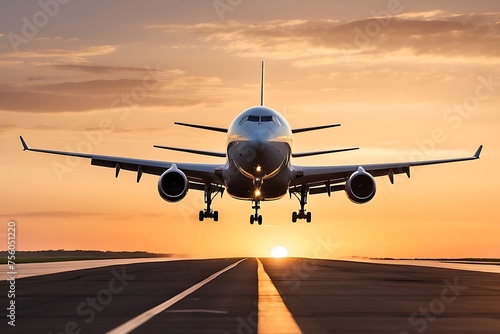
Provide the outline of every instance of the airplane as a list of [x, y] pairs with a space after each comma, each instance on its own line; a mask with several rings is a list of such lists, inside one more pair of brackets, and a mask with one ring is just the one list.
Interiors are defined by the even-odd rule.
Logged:
[[204, 192], [205, 209], [199, 212], [199, 221], [210, 218], [217, 222], [219, 218], [219, 212], [212, 209], [212, 202], [219, 193], [222, 197], [225, 190], [234, 199], [251, 201], [254, 214], [250, 215], [250, 224], [262, 225], [263, 219], [259, 212], [261, 201], [279, 200], [288, 193], [290, 197], [294, 195], [299, 201], [300, 209], [292, 214], [292, 223], [302, 218], [309, 224], [312, 220], [312, 213], [304, 209], [309, 195], [326, 193], [330, 197], [332, 192], [344, 191], [353, 203], [360, 204], [369, 202], [376, 193], [375, 177], [388, 176], [391, 183], [394, 183], [394, 175], [404, 173], [410, 178], [410, 167], [456, 162], [479, 159], [483, 145], [479, 146], [473, 156], [450, 159], [358, 165], [360, 164], [336, 166], [299, 166], [292, 163], [292, 158], [297, 158], [355, 150], [357, 147], [308, 152], [295, 153], [292, 149], [292, 136], [299, 133], [337, 127], [341, 124], [331, 124], [299, 128], [292, 128], [280, 113], [264, 105], [264, 60], [261, 64], [260, 97], [260, 105], [251, 107], [240, 113], [227, 128], [178, 122], [173, 124], [227, 134], [226, 152], [213, 152], [158, 145], [153, 146], [157, 148], [223, 158], [227, 159], [224, 164], [203, 164], [157, 161], [120, 157], [32, 148], [28, 146], [25, 140], [20, 136], [23, 150], [91, 159], [91, 165], [116, 169], [115, 178], [123, 170], [137, 172], [137, 183], [144, 173], [159, 176], [158, 187], [159, 196], [166, 201], [174, 203], [182, 200], [190, 189]]

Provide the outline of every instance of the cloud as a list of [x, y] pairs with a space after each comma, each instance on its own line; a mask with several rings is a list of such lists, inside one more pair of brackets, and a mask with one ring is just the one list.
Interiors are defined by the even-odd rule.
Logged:
[[220, 84], [220, 79], [215, 77], [195, 77], [186, 75], [174, 76], [164, 74], [160, 72], [158, 78], [154, 78], [153, 75], [139, 79], [102, 79], [82, 81], [24, 85], [18, 84], [0, 84], [0, 110], [28, 112], [77, 112], [93, 110], [110, 110], [114, 108], [140, 107], [179, 107], [203, 104], [209, 106], [216, 106], [224, 101], [215, 94], [207, 94], [207, 88], [217, 88]]
[[99, 46], [89, 46], [74, 50], [64, 49], [47, 49], [32, 51], [8, 52], [1, 55], [1, 57], [6, 58], [31, 59], [49, 58], [69, 62], [78, 63], [87, 61], [86, 57], [105, 55], [114, 52], [119, 47], [116, 45], [103, 45]]
[[[453, 14], [442, 11], [409, 13], [391, 17], [374, 17], [346, 22], [340, 22], [332, 20], [277, 20], [254, 24], [236, 21], [217, 23], [206, 23], [187, 25], [168, 25], [149, 27], [156, 29], [161, 29], [170, 34], [190, 33], [195, 35], [213, 48], [220, 49], [241, 56], [293, 60], [318, 59], [324, 64], [348, 60], [392, 62], [396, 60], [408, 61], [410, 56], [412, 61], [443, 62], [449, 61], [498, 63], [500, 59], [500, 48], [497, 47], [500, 41], [500, 13], [474, 14]], [[299, 62], [295, 65], [311, 65]]]
[[60, 64], [56, 65], [52, 65], [52, 67], [62, 70], [77, 71], [85, 72], [95, 74], [110, 74], [116, 73], [129, 72], [143, 74], [147, 74], [153, 71], [156, 72], [162, 72], [170, 74], [184, 74], [185, 72], [181, 70], [176, 69], [172, 70], [163, 70], [154, 68], [146, 67], [135, 67], [113, 66], [92, 65], [74, 64]]
[[[68, 128], [61, 129], [63, 128], [47, 125], [38, 125], [32, 126], [24, 124], [0, 124], [0, 133], [5, 132], [12, 130], [42, 130], [51, 131], [64, 130], [68, 130]], [[88, 130], [86, 129], [77, 129], [80, 130]]]
[[6, 61], [0, 60], [0, 67], [10, 67], [12, 66], [19, 65], [23, 64], [23, 61], [17, 60]]
[[32, 76], [25, 79], [28, 81], [41, 81], [49, 79], [48, 77], [40, 76]]
[[16, 129], [19, 127], [13, 124], [0, 124], [0, 133], [5, 132], [9, 130]]
[[[33, 85], [28, 87], [28, 90], [32, 92], [55, 93], [62, 95], [90, 95], [94, 96], [101, 95], [115, 95], [132, 91], [134, 88], [143, 86], [143, 80], [135, 79], [124, 79], [106, 80], [98, 79], [100, 80], [95, 80], [75, 82], [67, 82], [39, 85]], [[150, 85], [158, 85], [158, 80], [151, 80]]]
[[450, 16], [450, 14], [445, 11], [441, 10], [435, 10], [431, 11], [419, 12], [404, 13], [397, 15], [397, 17], [402, 18], [406, 18], [415, 19], [419, 18], [420, 19], [424, 19], [437, 18]]
[[[7, 132], [13, 130], [23, 130], [46, 131], [50, 131], [51, 133], [55, 131], [85, 131], [89, 132], [98, 131], [102, 131], [102, 127], [91, 127], [67, 126], [63, 128], [61, 127], [46, 125], [37, 125], [15, 124], [10, 123], [8, 124], [0, 124], [0, 133]], [[113, 128], [113, 133], [144, 133], [161, 132], [165, 131], [165, 127], [145, 126], [121, 127], [117, 126]]]

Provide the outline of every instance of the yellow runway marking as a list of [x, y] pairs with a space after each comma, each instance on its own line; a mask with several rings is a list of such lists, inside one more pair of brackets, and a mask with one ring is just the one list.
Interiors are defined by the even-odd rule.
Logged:
[[258, 334], [296, 334], [302, 333], [300, 329], [282, 299], [279, 293], [268, 275], [265, 271], [261, 261], [257, 258], [258, 266], [258, 292], [259, 296], [258, 301]]

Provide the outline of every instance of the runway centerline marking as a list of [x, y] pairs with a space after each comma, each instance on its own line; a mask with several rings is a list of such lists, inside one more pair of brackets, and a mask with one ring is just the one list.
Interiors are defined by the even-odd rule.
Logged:
[[246, 259], [242, 259], [213, 274], [204, 280], [194, 285], [173, 297], [166, 301], [130, 320], [110, 331], [106, 334], [122, 334], [129, 333], [140, 326], [148, 321], [155, 316], [162, 312], [187, 296], [213, 280], [222, 274], [229, 270], [233, 268]]
[[258, 327], [257, 334], [278, 334], [282, 333], [291, 334], [302, 334], [302, 332], [291, 314], [269, 276], [266, 272], [259, 258], [257, 259], [258, 265]]

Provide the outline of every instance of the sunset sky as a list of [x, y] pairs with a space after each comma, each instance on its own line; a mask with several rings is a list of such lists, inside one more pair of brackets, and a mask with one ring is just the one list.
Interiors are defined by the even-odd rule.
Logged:
[[[13, 218], [18, 224], [18, 250], [61, 249], [140, 250], [201, 256], [268, 256], [275, 245], [287, 247], [290, 256], [342, 258], [349, 256], [390, 257], [500, 257], [500, 130], [500, 2], [496, 0], [460, 1], [451, 0], [319, 1], [139, 0], [19, 0], [0, 3], [0, 148], [1, 152], [0, 243], [4, 249], [8, 221]], [[266, 60], [266, 105], [280, 112], [294, 128], [339, 122], [343, 127], [294, 135], [295, 152], [360, 146], [358, 151], [295, 159], [293, 164], [331, 165], [418, 160], [472, 155], [481, 143], [485, 146], [480, 160], [447, 165], [412, 168], [411, 179], [398, 175], [393, 186], [387, 178], [377, 178], [377, 196], [368, 204], [354, 205], [343, 192], [310, 196], [307, 208], [313, 215], [313, 223], [291, 223], [291, 213], [300, 207], [296, 198], [262, 203], [263, 226], [250, 226], [251, 203], [230, 198], [227, 194], [213, 202], [221, 220], [198, 222], [198, 211], [204, 207], [202, 192], [190, 190], [182, 203], [165, 203], [157, 193], [157, 176], [145, 175], [137, 185], [135, 173], [123, 171], [116, 180], [114, 170], [91, 166], [89, 161], [22, 151], [19, 134], [33, 147], [181, 162], [225, 163], [223, 159], [155, 149], [154, 144], [225, 152], [225, 134], [174, 126], [174, 120], [225, 127], [243, 110], [259, 103], [260, 60]]]

